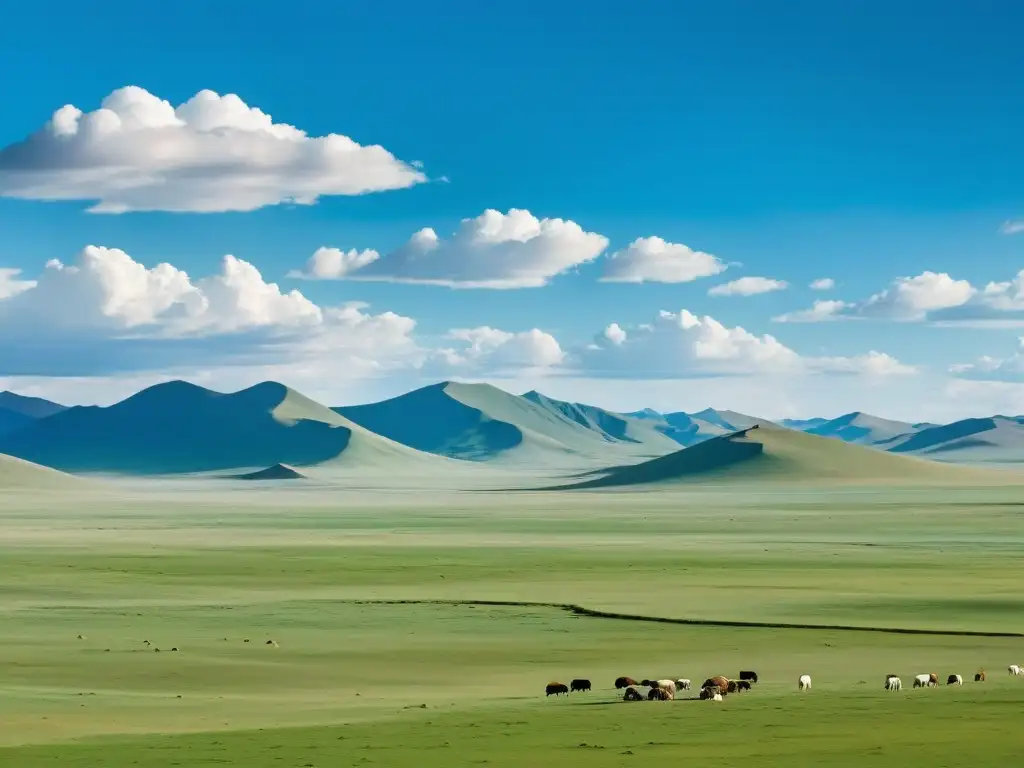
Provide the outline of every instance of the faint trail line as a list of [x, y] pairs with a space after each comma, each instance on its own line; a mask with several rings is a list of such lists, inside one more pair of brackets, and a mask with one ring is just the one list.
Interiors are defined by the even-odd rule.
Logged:
[[587, 608], [576, 604], [547, 602], [490, 600], [422, 599], [341, 599], [328, 602], [356, 605], [431, 605], [536, 608], [561, 610], [578, 616], [606, 619], [692, 626], [785, 629], [828, 631], [861, 632], [914, 635], [1007, 638], [1024, 638], [1024, 632], [998, 632], [974, 630], [952, 630], [795, 623], [673, 618], [620, 613]]

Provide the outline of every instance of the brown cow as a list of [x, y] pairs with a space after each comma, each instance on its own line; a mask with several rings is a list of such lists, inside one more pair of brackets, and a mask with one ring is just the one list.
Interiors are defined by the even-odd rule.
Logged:
[[636, 686], [638, 683], [630, 677], [620, 677], [615, 680], [615, 688], [618, 689], [626, 688], [630, 686]]
[[546, 687], [546, 696], [564, 694], [570, 693], [567, 685], [555, 682], [551, 682]]
[[703, 684], [701, 688], [713, 687], [717, 687], [722, 694], [727, 694], [729, 690], [729, 679], [723, 676], [716, 676], [706, 680]]
[[633, 687], [627, 687], [623, 699], [625, 701], [642, 701], [643, 699], [642, 695]]
[[936, 673], [929, 673], [929, 687], [933, 687], [938, 685], [938, 677]]

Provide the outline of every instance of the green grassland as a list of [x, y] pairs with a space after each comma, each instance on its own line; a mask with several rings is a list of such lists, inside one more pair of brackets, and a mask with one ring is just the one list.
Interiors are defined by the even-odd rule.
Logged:
[[[1010, 678], [1005, 667], [1024, 658], [1024, 555], [1024, 500], [1019, 487], [785, 489], [774, 485], [643, 492], [483, 493], [259, 489], [218, 493], [156, 483], [99, 494], [7, 493], [0, 500], [0, 765], [49, 766], [618, 766], [654, 757], [674, 760], [713, 759], [750, 765], [1006, 765], [1024, 749], [1024, 678]], [[735, 675], [741, 668], [757, 669], [763, 681], [752, 691], [716, 702], [623, 703], [611, 685], [615, 677]], [[571, 604], [616, 613], [709, 623], [677, 624], [583, 616], [549, 604]], [[915, 673], [963, 674], [963, 689], [910, 690]], [[546, 700], [546, 682], [593, 679], [594, 692]], [[714, 625], [725, 621], [816, 625], [815, 630]], [[907, 689], [896, 695], [881, 690], [889, 672], [900, 673]], [[796, 678], [811, 673], [814, 690], [797, 693]], [[931, 630], [931, 634], [901, 634], [871, 629]], [[988, 682], [972, 682], [978, 668], [988, 670]], [[960, 631], [1011, 636], [943, 634]]]

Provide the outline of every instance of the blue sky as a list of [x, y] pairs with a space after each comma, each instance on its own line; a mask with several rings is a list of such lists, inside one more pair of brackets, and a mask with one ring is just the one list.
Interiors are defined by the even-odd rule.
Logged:
[[[116, 89], [135, 85], [176, 108], [204, 89], [231, 95], [312, 137], [340, 133], [364, 145], [380, 144], [404, 165], [418, 160], [428, 181], [359, 195], [322, 193], [315, 204], [266, 204], [248, 210], [87, 212], [96, 199], [67, 192], [67, 170], [45, 145], [45, 193], [31, 192], [0, 156], [0, 266], [39, 283], [0, 315], [0, 384], [80, 401], [108, 401], [161, 376], [182, 374], [225, 389], [284, 372], [303, 390], [336, 402], [386, 396], [432, 376], [478, 378], [621, 407], [697, 408], [701, 403], [787, 415], [833, 415], [857, 407], [911, 419], [1024, 409], [1014, 288], [983, 301], [986, 284], [1012, 281], [1021, 267], [1024, 234], [1001, 234], [1003, 222], [1024, 218], [1024, 101], [1020, 97], [1024, 59], [1018, 37], [1024, 10], [1012, 2], [885, 3], [634, 2], [601, 14], [585, 3], [363, 2], [226, 2], [180, 2], [161, 12], [132, 2], [22, 4], [0, 31], [0, 64], [7, 73], [0, 153], [38, 132], [65, 103], [89, 113]], [[366, 301], [365, 319], [335, 330], [297, 360], [276, 331], [293, 320], [276, 309], [252, 322], [219, 320], [168, 332], [163, 314], [115, 324], [96, 284], [64, 272], [62, 290], [43, 290], [44, 263], [55, 258], [72, 267], [87, 244], [121, 250], [147, 269], [165, 261], [195, 280], [219, 273], [225, 253], [249, 263], [284, 292], [296, 289], [321, 309]], [[544, 287], [474, 288], [397, 283], [393, 257], [416, 231], [429, 226], [442, 241], [486, 210], [526, 210], [537, 219], [565, 219], [608, 241], [601, 253], [544, 279]], [[610, 255], [650, 236], [714, 255], [729, 269], [683, 282], [601, 282]], [[811, 364], [766, 366], [758, 347], [734, 351], [729, 365], [708, 364], [707, 340], [680, 332], [647, 339], [629, 329], [682, 309], [762, 339], [767, 333]], [[868, 298], [926, 271], [968, 283], [976, 293], [957, 304], [944, 300], [922, 315]], [[289, 278], [319, 247], [378, 251], [377, 279], [302, 280]], [[351, 339], [385, 311], [416, 321], [415, 340], [401, 339], [386, 360], [371, 359], [393, 337]], [[751, 296], [707, 296], [708, 289], [748, 275], [788, 282], [787, 289]], [[848, 302], [845, 321], [781, 323], [772, 319], [806, 309], [816, 299]], [[585, 349], [613, 322], [626, 331], [631, 351]], [[55, 301], [96, 322], [50, 324]], [[887, 374], [855, 361], [872, 350], [894, 358]], [[451, 329], [500, 329], [506, 336], [449, 338]], [[535, 328], [557, 340], [562, 359], [536, 338], [516, 337]], [[488, 254], [452, 247], [447, 267]], [[192, 188], [179, 180], [174, 204], [209, 193]], [[816, 293], [806, 286], [825, 276], [836, 288]], [[53, 364], [80, 356], [90, 365]]]

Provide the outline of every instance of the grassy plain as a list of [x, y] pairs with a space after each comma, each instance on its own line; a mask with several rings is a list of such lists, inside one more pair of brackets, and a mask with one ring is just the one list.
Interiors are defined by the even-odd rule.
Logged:
[[[276, 486], [218, 494], [156, 483], [106, 496], [10, 492], [0, 498], [0, 764], [16, 766], [463, 766], [617, 766], [652, 757], [686, 761], [708, 754], [749, 765], [996, 765], [1022, 754], [1024, 681], [1007, 676], [1007, 664], [1024, 661], [1024, 638], [836, 630], [826, 625], [1024, 633], [1024, 498], [1020, 488], [780, 490], [517, 494], [305, 491]], [[610, 685], [615, 677], [735, 675], [742, 668], [757, 669], [763, 681], [751, 692], [722, 702], [622, 703]], [[585, 617], [534, 603], [572, 603], [599, 610], [683, 619], [817, 624], [821, 630], [673, 625]], [[909, 690], [916, 672], [959, 673], [968, 681], [983, 666], [990, 680], [959, 689]], [[592, 678], [596, 691], [557, 700], [542, 696], [545, 682]], [[892, 696], [881, 689], [886, 673], [900, 673], [908, 689]], [[795, 678], [805, 671], [814, 678], [814, 690], [798, 695]], [[521, 606], [462, 605], [471, 600], [519, 601]]]

